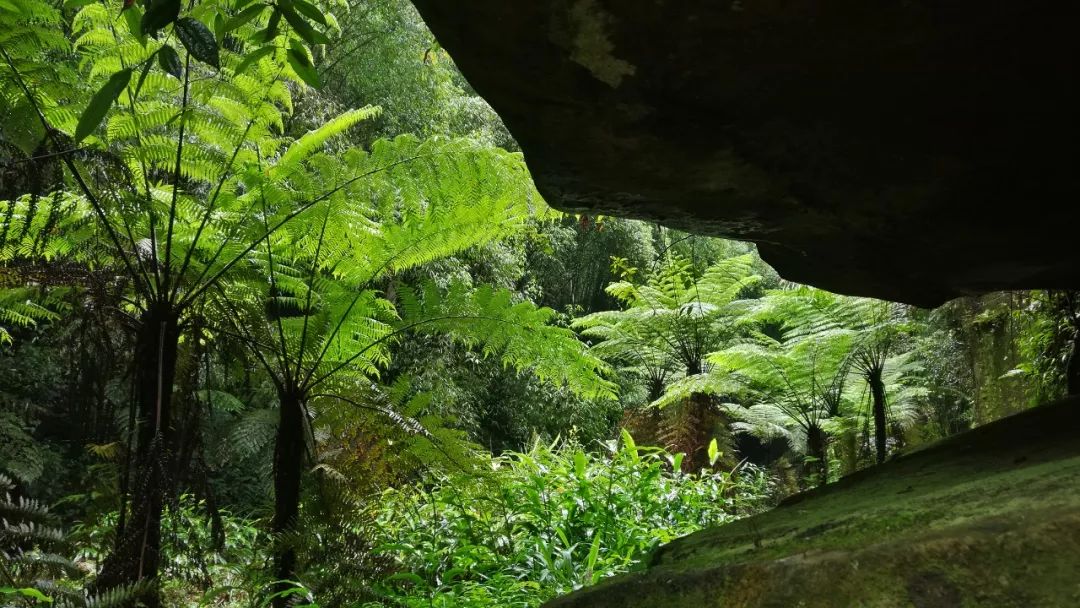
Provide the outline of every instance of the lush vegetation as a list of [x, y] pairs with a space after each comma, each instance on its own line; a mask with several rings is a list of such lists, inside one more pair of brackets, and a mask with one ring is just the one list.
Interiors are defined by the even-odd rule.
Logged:
[[645, 564], [652, 549], [675, 537], [759, 511], [785, 495], [880, 462], [899, 450], [955, 433], [1025, 407], [1080, 390], [1080, 309], [1072, 292], [1015, 293], [960, 300], [932, 312], [785, 283], [747, 244], [695, 236], [640, 222], [554, 212], [535, 189], [516, 145], [489, 107], [474, 94], [407, 2], [0, 0], [0, 604], [18, 606], [527, 606]]

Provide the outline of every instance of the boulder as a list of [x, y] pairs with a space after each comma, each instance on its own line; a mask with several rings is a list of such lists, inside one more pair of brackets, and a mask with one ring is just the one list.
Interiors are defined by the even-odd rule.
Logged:
[[475, 89], [490, 102], [518, 140], [540, 191], [553, 206], [567, 211], [641, 218], [696, 232], [753, 241], [784, 277], [839, 292], [879, 297], [931, 306], [955, 296], [1011, 288], [1080, 288], [1080, 274], [1072, 212], [1080, 197], [1077, 113], [1080, 3], [1045, 0], [900, 0], [880, 3], [861, 0], [474, 0], [465, 2], [414, 0], [426, 21]]

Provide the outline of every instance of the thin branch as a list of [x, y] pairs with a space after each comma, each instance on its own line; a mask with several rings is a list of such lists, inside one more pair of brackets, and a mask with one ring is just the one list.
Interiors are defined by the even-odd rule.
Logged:
[[[170, 283], [172, 279], [172, 249], [181, 175], [183, 151], [188, 112], [191, 57], [190, 53], [186, 52], [180, 119], [173, 183], [166, 236], [165, 251], [165, 262], [163, 270], [163, 281], [162, 290], [171, 296]], [[175, 280], [181, 281], [178, 275]]]
[[[314, 288], [314, 283], [318, 269], [319, 259], [324, 241], [331, 208], [332, 207], [328, 206], [324, 215], [316, 248], [312, 262], [310, 274], [308, 278], [306, 299], [304, 309], [304, 316], [299, 349], [299, 357], [302, 358], [305, 351], [310, 319], [311, 301]], [[299, 376], [299, 362], [297, 368]]]

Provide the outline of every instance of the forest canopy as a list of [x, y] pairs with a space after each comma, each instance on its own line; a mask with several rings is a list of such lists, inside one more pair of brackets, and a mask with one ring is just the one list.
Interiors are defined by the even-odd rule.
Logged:
[[338, 2], [222, 0], [0, 0], [0, 606], [531, 606], [612, 575], [642, 568], [653, 549], [681, 535], [762, 511], [791, 493], [825, 484], [896, 454], [1080, 389], [1080, 307], [1072, 291], [1011, 292], [958, 300], [933, 311], [828, 292], [782, 280], [748, 244], [694, 235], [639, 221], [554, 211], [537, 191], [516, 143], [405, 1]]

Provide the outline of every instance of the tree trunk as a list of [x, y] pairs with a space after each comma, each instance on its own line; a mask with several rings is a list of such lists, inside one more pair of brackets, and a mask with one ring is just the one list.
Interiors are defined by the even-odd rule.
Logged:
[[860, 446], [857, 430], [853, 429], [849, 429], [844, 431], [838, 438], [838, 446], [839, 458], [842, 464], [842, 475], [847, 475], [853, 473], [858, 470]]
[[1071, 396], [1080, 394], [1080, 332], [1072, 339], [1072, 349], [1069, 358], [1066, 370], [1066, 381], [1067, 395]]
[[814, 467], [816, 470], [816, 485], [823, 485], [827, 483], [829, 474], [828, 448], [827, 437], [823, 429], [816, 425], [812, 425], [807, 431], [807, 449], [808, 455], [816, 460]]
[[[178, 315], [169, 303], [160, 303], [142, 314], [136, 336], [135, 359], [135, 404], [137, 420], [136, 444], [132, 469], [130, 516], [117, 532], [117, 541], [112, 555], [107, 559], [95, 584], [95, 589], [102, 590], [157, 578], [160, 569], [162, 511], [168, 494], [173, 486], [171, 463], [173, 444], [173, 433], [171, 415], [174, 377], [176, 369], [179, 336]], [[155, 584], [141, 599], [146, 608], [158, 608], [162, 604]]]
[[[301, 480], [304, 463], [305, 439], [305, 420], [303, 398], [295, 392], [282, 392], [279, 396], [279, 422], [276, 439], [274, 462], [275, 512], [271, 528], [276, 537], [275, 562], [275, 579], [279, 581], [292, 581], [296, 579], [296, 569], [297, 555], [293, 539], [284, 537], [295, 530], [299, 515]], [[289, 604], [288, 597], [274, 598], [274, 608], [283, 608]], [[287, 585], [280, 584], [276, 590], [281, 591]]]
[[878, 368], [871, 371], [867, 378], [872, 394], [872, 406], [875, 430], [875, 442], [876, 460], [879, 465], [885, 461], [887, 449], [887, 419], [885, 387], [882, 378], [882, 370]]

